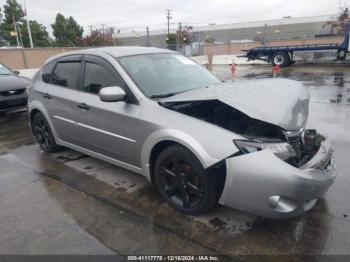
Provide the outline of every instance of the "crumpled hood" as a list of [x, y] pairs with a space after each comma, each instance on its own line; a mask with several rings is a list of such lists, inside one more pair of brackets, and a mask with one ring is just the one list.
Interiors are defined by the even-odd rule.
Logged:
[[214, 100], [218, 100], [238, 110], [252, 118], [267, 122], [281, 127], [286, 130], [299, 130], [305, 126], [307, 121], [309, 109], [309, 94], [300, 82], [286, 79], [263, 79], [259, 80], [244, 80], [219, 84], [186, 92], [160, 100], [160, 102], [178, 102], [191, 101]]
[[22, 89], [26, 88], [30, 83], [27, 79], [13, 75], [0, 75], [0, 92], [3, 91], [13, 90]]

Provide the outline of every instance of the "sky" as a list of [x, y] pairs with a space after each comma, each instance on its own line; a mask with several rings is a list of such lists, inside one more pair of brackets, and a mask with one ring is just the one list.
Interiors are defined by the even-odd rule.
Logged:
[[[50, 33], [51, 31], [51, 26], [58, 11], [65, 16], [73, 16], [84, 28], [85, 34], [89, 32], [89, 27], [91, 24], [95, 28], [101, 28], [103, 23], [107, 28], [112, 26], [124, 32], [145, 30], [147, 24], [151, 30], [166, 29], [166, 10], [170, 9], [172, 14], [171, 27], [175, 28], [179, 22], [194, 26], [205, 25], [213, 23], [219, 24], [276, 19], [286, 16], [298, 17], [334, 14], [338, 12], [340, 6], [348, 5], [350, 0], [216, 0], [214, 1], [202, 0], [89, 0], [26, 0], [26, 5], [30, 19], [35, 20], [45, 25]], [[0, 0], [0, 6], [4, 5], [7, 0]], [[23, 4], [23, 0], [18, 0], [19, 3]]]

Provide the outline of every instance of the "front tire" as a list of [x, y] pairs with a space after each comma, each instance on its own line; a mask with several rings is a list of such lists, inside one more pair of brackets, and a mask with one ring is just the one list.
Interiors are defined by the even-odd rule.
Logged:
[[45, 117], [42, 113], [38, 112], [40, 113], [36, 113], [33, 119], [32, 124], [34, 134], [38, 143], [42, 150], [46, 152], [51, 153], [57, 152], [60, 148], [56, 143], [49, 125]]
[[210, 170], [205, 170], [197, 158], [187, 149], [179, 145], [174, 145], [161, 152], [156, 161], [155, 166], [155, 182], [162, 196], [171, 206], [180, 211], [187, 214], [194, 215], [203, 214], [215, 206], [222, 189], [220, 175]]

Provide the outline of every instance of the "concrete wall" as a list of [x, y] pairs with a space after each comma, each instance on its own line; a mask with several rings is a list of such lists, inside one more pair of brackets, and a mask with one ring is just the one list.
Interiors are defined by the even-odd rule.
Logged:
[[[36, 68], [40, 68], [43, 63], [51, 56], [64, 52], [76, 50], [80, 48], [40, 48], [28, 49], [0, 49], [0, 62], [15, 70], [19, 69]], [[207, 55], [210, 64], [214, 55], [224, 55], [241, 54], [243, 49], [248, 49], [260, 46], [260, 42], [253, 42], [251, 43], [218, 44], [207, 44], [200, 47], [201, 55]], [[269, 46], [290, 45], [319, 44], [340, 43], [343, 41], [343, 37], [330, 37], [326, 38], [316, 38], [300, 40], [280, 40], [270, 41], [266, 44]]]
[[30, 49], [25, 48], [23, 49], [0, 49], [0, 63], [2, 63], [14, 70], [21, 69], [34, 68], [38, 68], [50, 57], [60, 53], [76, 50], [80, 48], [38, 48]]
[[[209, 57], [215, 55], [221, 55], [238, 54], [245, 53], [240, 50], [249, 49], [261, 46], [261, 42], [252, 42], [250, 43], [242, 43], [220, 44], [206, 44], [203, 46], [201, 46], [201, 55], [208, 55]], [[276, 46], [297, 45], [320, 44], [338, 43], [342, 43], [343, 37], [326, 37], [324, 38], [318, 38], [287, 40], [279, 40], [271, 41], [267, 42], [267, 46]]]

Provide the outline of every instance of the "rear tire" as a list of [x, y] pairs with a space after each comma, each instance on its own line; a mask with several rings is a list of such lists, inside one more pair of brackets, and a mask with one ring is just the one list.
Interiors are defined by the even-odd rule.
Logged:
[[281, 67], [285, 67], [291, 65], [291, 60], [289, 54], [288, 54], [284, 52], [277, 52], [273, 54], [271, 58], [271, 62], [273, 66], [279, 65]]
[[216, 205], [222, 189], [224, 187], [220, 184], [225, 180], [220, 179], [223, 174], [219, 174], [209, 169], [204, 169], [198, 159], [187, 149], [179, 145], [174, 145], [167, 148], [159, 154], [155, 164], [155, 181], [159, 191], [163, 198], [172, 206], [176, 209], [186, 214], [195, 215], [202, 214], [208, 211]]
[[38, 143], [42, 150], [46, 152], [51, 153], [57, 152], [60, 148], [56, 143], [49, 125], [45, 117], [42, 113], [38, 112], [39, 113], [36, 113], [32, 121], [32, 124], [34, 135], [36, 138]]

